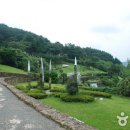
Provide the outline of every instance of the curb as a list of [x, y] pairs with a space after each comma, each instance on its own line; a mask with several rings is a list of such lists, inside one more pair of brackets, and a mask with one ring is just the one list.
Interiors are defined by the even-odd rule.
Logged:
[[46, 117], [52, 120], [57, 123], [64, 128], [68, 130], [96, 130], [96, 129], [90, 126], [89, 126], [83, 122], [78, 120], [79, 119], [74, 118], [60, 112], [53, 108], [43, 104], [39, 101], [31, 97], [26, 95], [26, 94], [21, 91], [17, 89], [13, 86], [8, 84], [4, 81], [4, 78], [1, 78], [0, 83], [6, 87], [15, 95], [21, 100], [24, 101], [24, 102], [32, 107]]

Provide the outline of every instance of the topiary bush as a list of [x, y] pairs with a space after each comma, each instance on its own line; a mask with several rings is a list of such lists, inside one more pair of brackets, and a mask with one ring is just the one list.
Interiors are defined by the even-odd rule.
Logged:
[[41, 93], [28, 92], [27, 95], [32, 97], [36, 99], [42, 99], [47, 97], [47, 94]]
[[119, 89], [119, 94], [123, 95], [124, 96], [129, 96], [130, 98], [130, 77], [128, 78], [126, 78], [120, 81], [118, 85]]
[[80, 94], [85, 94], [90, 95], [96, 97], [100, 97], [111, 98], [112, 95], [108, 93], [95, 91], [84, 90], [80, 90]]
[[66, 102], [85, 102], [86, 103], [94, 101], [94, 97], [87, 95], [78, 95], [80, 94], [75, 95], [63, 94], [61, 95], [60, 96], [61, 100], [65, 101]]
[[71, 95], [75, 95], [78, 91], [78, 84], [76, 80], [75, 79], [75, 75], [69, 78], [66, 86], [67, 92]]

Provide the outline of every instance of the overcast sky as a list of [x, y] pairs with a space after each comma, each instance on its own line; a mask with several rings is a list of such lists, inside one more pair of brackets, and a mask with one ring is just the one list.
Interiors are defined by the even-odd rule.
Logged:
[[79, 46], [84, 47], [90, 47], [98, 49], [103, 50], [110, 53], [115, 57], [119, 58], [121, 61], [125, 61], [129, 57], [130, 59], [130, 0], [0, 0], [0, 23], [8, 24], [8, 26], [20, 28], [43, 36], [48, 38], [52, 42], [58, 41], [64, 44], [67, 43], [72, 43]]

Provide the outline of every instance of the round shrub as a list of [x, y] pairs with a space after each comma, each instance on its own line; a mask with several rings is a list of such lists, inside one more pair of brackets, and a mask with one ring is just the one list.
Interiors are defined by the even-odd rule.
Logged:
[[60, 95], [60, 97], [63, 101], [68, 102], [85, 102], [86, 103], [94, 101], [94, 97], [86, 95], [74, 95], [62, 94], [64, 95]]
[[47, 94], [40, 93], [28, 92], [27, 95], [32, 97], [36, 99], [42, 99], [47, 97]]

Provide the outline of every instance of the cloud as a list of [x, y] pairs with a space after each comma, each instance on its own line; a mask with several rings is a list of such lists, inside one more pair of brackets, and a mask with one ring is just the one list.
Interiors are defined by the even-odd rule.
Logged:
[[100, 26], [92, 28], [92, 32], [103, 33], [105, 34], [110, 33], [116, 33], [120, 32], [120, 29], [114, 26]]

